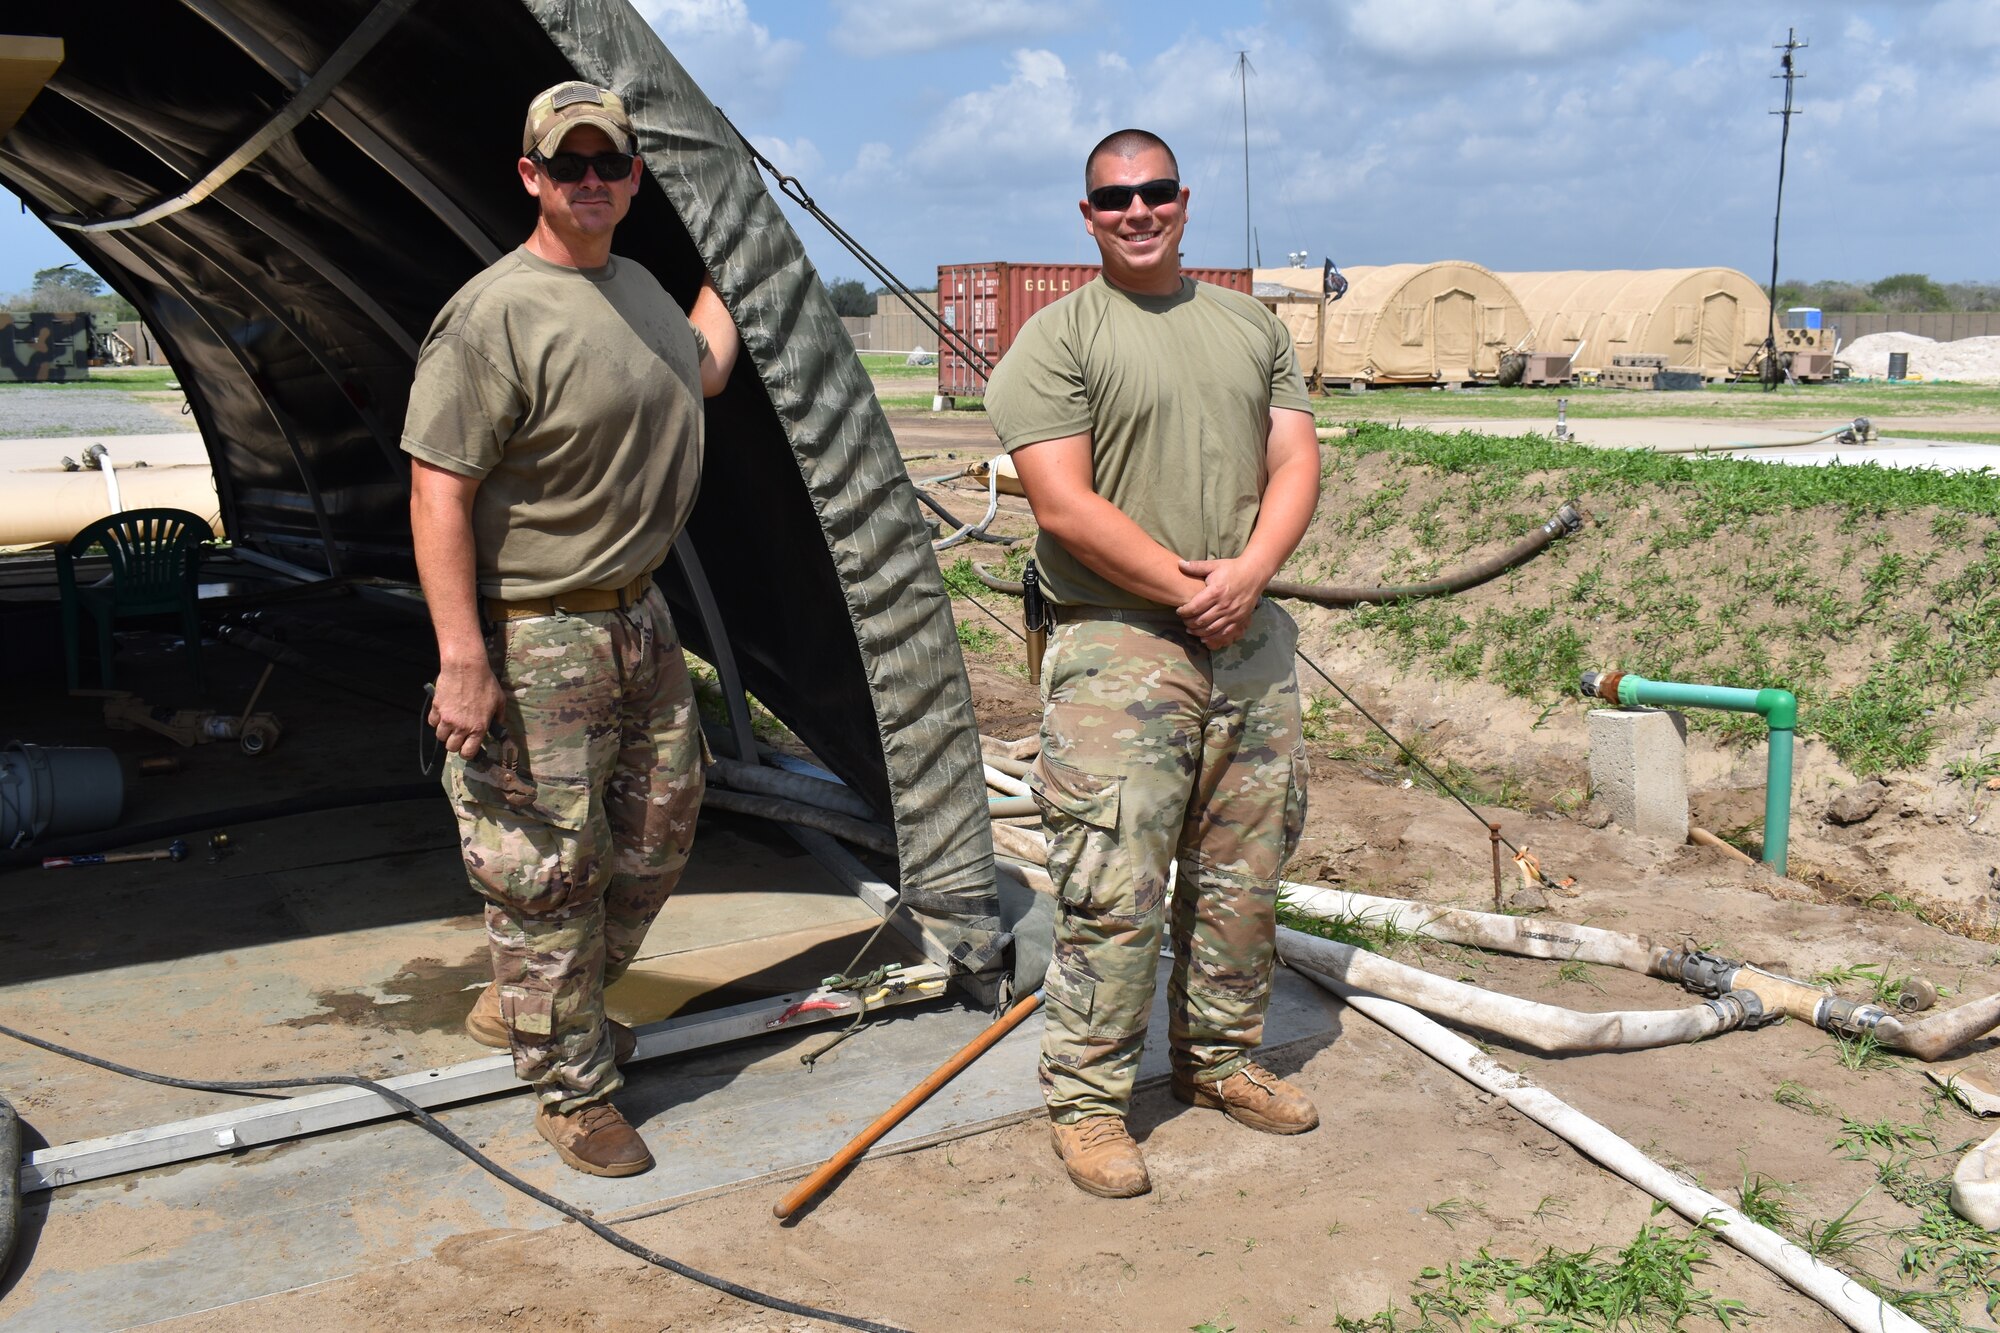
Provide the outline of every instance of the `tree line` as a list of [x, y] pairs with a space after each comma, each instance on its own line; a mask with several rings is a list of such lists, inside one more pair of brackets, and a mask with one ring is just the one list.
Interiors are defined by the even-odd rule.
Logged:
[[1899, 273], [1868, 284], [1835, 279], [1809, 283], [1794, 280], [1780, 281], [1776, 291], [1778, 309], [1800, 306], [1850, 312], [2000, 311], [2000, 284], [1971, 282], [1940, 283], [1921, 273]]
[[0, 299], [0, 308], [18, 312], [90, 313], [100, 330], [107, 330], [109, 325], [140, 320], [139, 313], [131, 303], [108, 288], [100, 277], [72, 263], [36, 271], [29, 289]]

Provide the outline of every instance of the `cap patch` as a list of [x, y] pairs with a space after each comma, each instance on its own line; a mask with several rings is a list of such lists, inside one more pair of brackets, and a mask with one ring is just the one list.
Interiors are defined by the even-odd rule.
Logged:
[[581, 83], [571, 83], [553, 94], [551, 111], [559, 111], [569, 106], [584, 103], [603, 106], [603, 99], [598, 89], [592, 85]]

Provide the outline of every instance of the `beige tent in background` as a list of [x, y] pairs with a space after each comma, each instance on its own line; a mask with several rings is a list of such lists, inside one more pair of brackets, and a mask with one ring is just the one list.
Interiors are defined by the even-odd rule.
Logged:
[[1532, 351], [1572, 354], [1572, 369], [1594, 371], [1610, 366], [1614, 356], [1637, 354], [1663, 355], [1669, 368], [1698, 369], [1711, 379], [1746, 375], [1768, 329], [1769, 303], [1763, 291], [1745, 274], [1728, 268], [1503, 273], [1499, 275], [1518, 297], [1533, 327]]
[[1465, 383], [1497, 377], [1501, 355], [1526, 343], [1530, 326], [1525, 310], [1504, 281], [1479, 265], [1458, 261], [1347, 268], [1348, 290], [1338, 302], [1321, 299], [1322, 274], [1318, 269], [1256, 269], [1254, 275], [1259, 296], [1291, 329], [1302, 371], [1314, 386], [1337, 380], [1377, 383]]

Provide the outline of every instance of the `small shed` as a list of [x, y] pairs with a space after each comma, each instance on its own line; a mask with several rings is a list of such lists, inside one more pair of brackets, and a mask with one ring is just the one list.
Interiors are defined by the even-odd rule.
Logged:
[[1349, 287], [1339, 300], [1324, 299], [1319, 269], [1261, 269], [1254, 271], [1259, 296], [1292, 330], [1302, 370], [1314, 385], [1333, 380], [1374, 383], [1466, 383], [1497, 378], [1501, 355], [1525, 343], [1530, 328], [1526, 313], [1504, 280], [1480, 266], [1462, 260], [1348, 268], [1343, 271]]
[[1698, 370], [1709, 378], [1734, 378], [1747, 374], [1769, 323], [1769, 300], [1748, 276], [1728, 267], [1681, 269], [1525, 272], [1500, 274], [1518, 296], [1533, 327], [1532, 347], [1537, 352], [1571, 355], [1573, 369], [1595, 371], [1611, 365], [1615, 355], [1649, 354], [1665, 357], [1668, 368]]

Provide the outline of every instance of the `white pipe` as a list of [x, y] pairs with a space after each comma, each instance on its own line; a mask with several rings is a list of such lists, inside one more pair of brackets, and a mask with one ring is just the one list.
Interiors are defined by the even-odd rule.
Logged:
[[1398, 929], [1457, 943], [1528, 957], [1616, 966], [1643, 974], [1658, 975], [1653, 965], [1669, 951], [1643, 937], [1568, 923], [1451, 908], [1285, 881], [1280, 884], [1284, 902], [1310, 915], [1331, 919], [1346, 917], [1387, 922]]
[[877, 813], [859, 793], [841, 783], [790, 771], [717, 757], [709, 767], [708, 773], [717, 784], [743, 792], [778, 797], [868, 821], [877, 821]]
[[966, 524], [948, 537], [934, 541], [933, 550], [940, 551], [947, 549], [975, 534], [983, 535], [997, 513], [998, 487], [999, 474], [997, 468], [989, 470], [989, 504], [983, 517], [976, 523]]
[[122, 513], [124, 509], [117, 474], [109, 451], [99, 445], [99, 464], [104, 476], [108, 502], [111, 514]]
[[989, 819], [996, 819], [1030, 816], [1040, 814], [1040, 809], [1031, 796], [1005, 796], [989, 798], [988, 807]]
[[1633, 1050], [1691, 1043], [1742, 1026], [1747, 1013], [1741, 998], [1733, 994], [1684, 1009], [1587, 1013], [1529, 1001], [1450, 980], [1348, 945], [1280, 927], [1276, 934], [1279, 956], [1294, 969], [1370, 990], [1424, 1010], [1498, 1034], [1524, 1047], [1545, 1053]]
[[1506, 1100], [1513, 1109], [1557, 1135], [1603, 1166], [1662, 1201], [1691, 1223], [1709, 1222], [1723, 1241], [1744, 1253], [1823, 1306], [1856, 1333], [1923, 1333], [1921, 1326], [1836, 1269], [1824, 1264], [1785, 1238], [1756, 1223], [1714, 1195], [1679, 1178], [1626, 1141], [1518, 1073], [1507, 1070], [1449, 1031], [1408, 1007], [1314, 975], [1312, 979], [1474, 1085]]
[[1025, 797], [1031, 795], [1031, 790], [1025, 781], [1001, 771], [989, 763], [983, 763], [983, 767], [986, 785], [1009, 796]]

